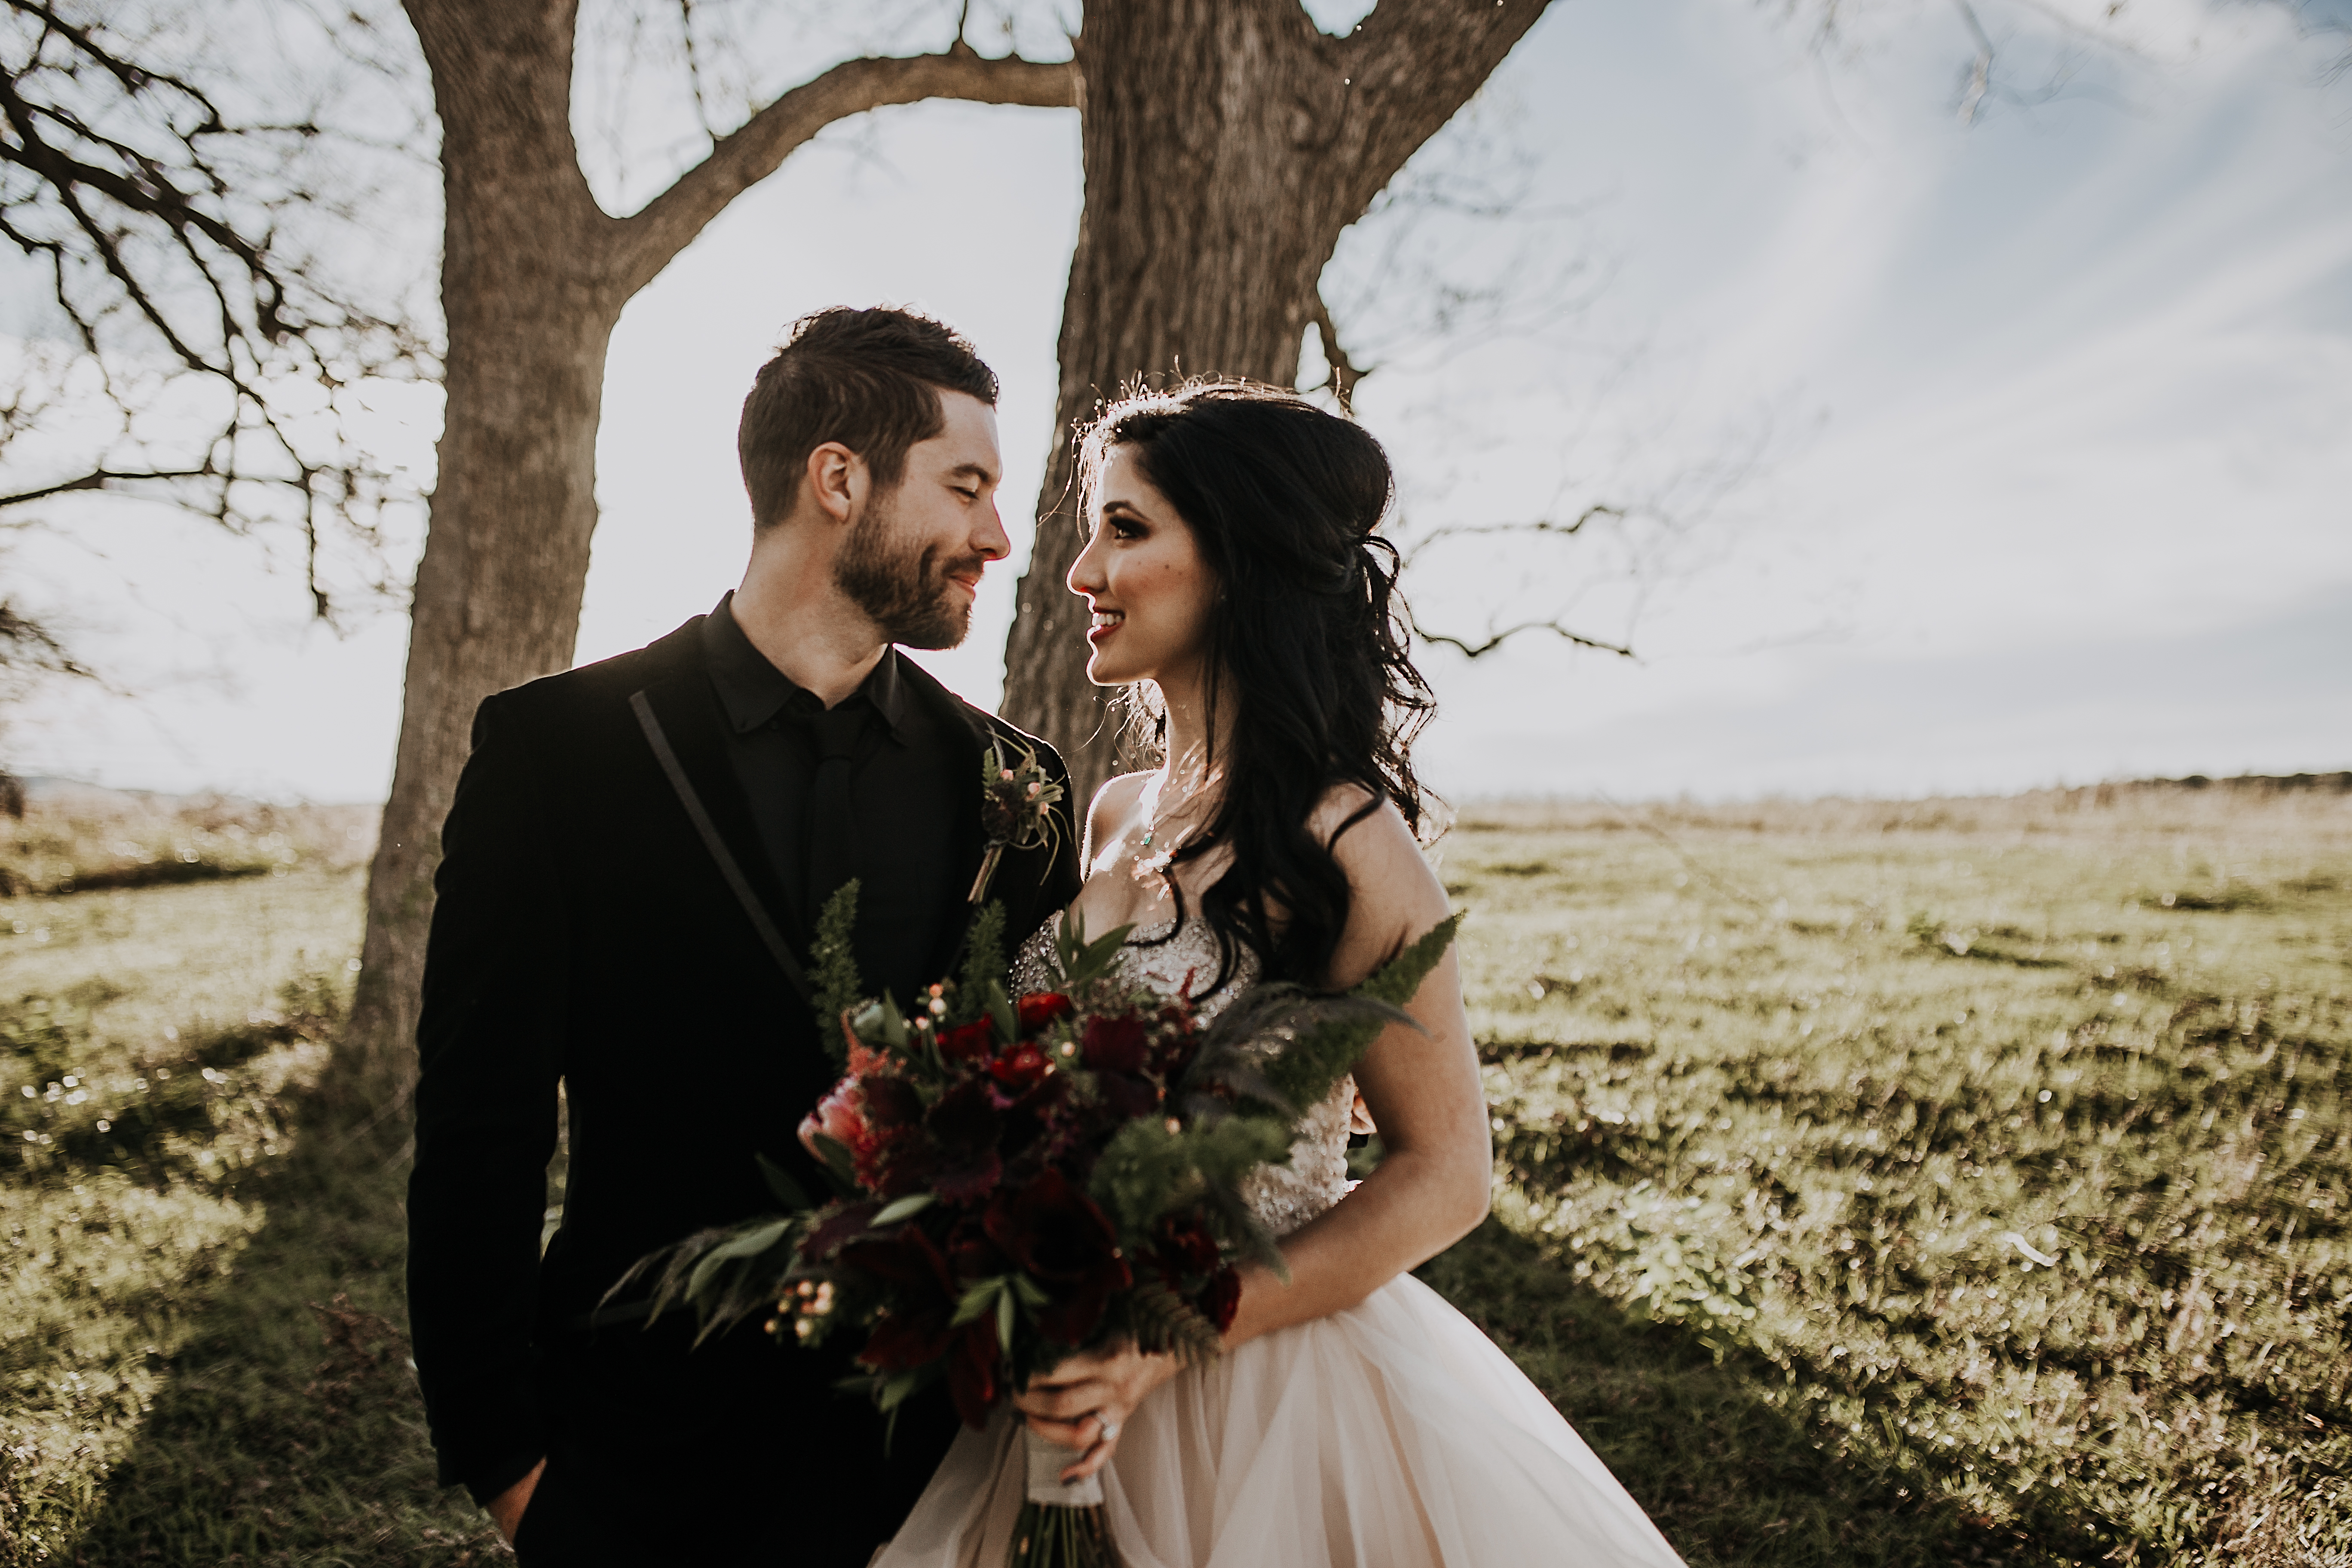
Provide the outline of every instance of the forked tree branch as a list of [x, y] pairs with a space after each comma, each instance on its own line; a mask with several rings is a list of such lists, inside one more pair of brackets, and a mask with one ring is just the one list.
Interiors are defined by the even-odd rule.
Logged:
[[1322, 385], [1330, 389], [1343, 412], [1352, 413], [1352, 399], [1354, 389], [1369, 372], [1355, 365], [1343, 350], [1329, 309], [1318, 292], [1314, 300], [1313, 319], [1328, 369], [1327, 380]]
[[[319, 572], [321, 530], [333, 519], [370, 548], [377, 542], [376, 516], [394, 478], [353, 441], [334, 407], [331, 435], [302, 434], [272, 387], [289, 378], [319, 384], [331, 399], [367, 376], [415, 374], [431, 363], [420, 331], [407, 321], [375, 314], [327, 284], [285, 234], [286, 215], [320, 206], [318, 194], [286, 179], [292, 156], [327, 132], [315, 121], [232, 122], [194, 78], [141, 60], [104, 21], [78, 25], [44, 0], [0, 0], [0, 238], [48, 273], [51, 297], [117, 415], [118, 435], [68, 471], [0, 493], [0, 512], [63, 495], [142, 483], [163, 485], [189, 508], [236, 531], [288, 512], [304, 533], [307, 584], [320, 616], [330, 609]], [[145, 394], [124, 388], [117, 350], [132, 345], [135, 365], [152, 343], [165, 351], [157, 385], [207, 381], [225, 393], [210, 427], [157, 443], [136, 433]], [[21, 392], [0, 414], [0, 449], [37, 426], [42, 407], [26, 408]], [[44, 374], [27, 360], [27, 386]]]
[[158, 469], [135, 471], [97, 468], [71, 479], [26, 490], [0, 494], [0, 510], [70, 493], [102, 490], [120, 483], [147, 481], [163, 482], [218, 478], [218, 470], [205, 467], [172, 470]]
[[788, 155], [833, 122], [874, 109], [940, 98], [1006, 105], [1074, 109], [1079, 101], [1076, 64], [981, 57], [960, 39], [945, 53], [907, 57], [864, 57], [845, 61], [788, 91], [753, 115], [742, 127], [716, 142], [709, 154], [631, 217], [621, 220], [614, 279], [626, 296], [642, 288], [740, 195], [775, 171]]
[[1441, 526], [1418, 539], [1404, 554], [1403, 563], [1408, 565], [1432, 546], [1446, 539], [1513, 533], [1570, 536], [1578, 535], [1587, 525], [1603, 519], [1624, 521], [1629, 514], [1626, 508], [1609, 504], [1594, 504], [1567, 522], [1546, 518], [1526, 521]]
[[1360, 212], [1401, 166], [1474, 96], [1548, 7], [1549, 0], [1497, 0], [1492, 5], [1459, 0], [1381, 0], [1335, 52], [1338, 70], [1364, 117], [1367, 131], [1356, 182], [1368, 187], [1350, 193]]
[[1451, 647], [1473, 660], [1499, 648], [1514, 637], [1529, 632], [1549, 632], [1575, 646], [1632, 658], [1635, 657], [1632, 647], [1580, 634], [1559, 619], [1528, 621], [1500, 629], [1490, 628], [1481, 640], [1475, 643], [1463, 637], [1428, 630], [1408, 608], [1406, 616], [1415, 637], [1429, 644]]

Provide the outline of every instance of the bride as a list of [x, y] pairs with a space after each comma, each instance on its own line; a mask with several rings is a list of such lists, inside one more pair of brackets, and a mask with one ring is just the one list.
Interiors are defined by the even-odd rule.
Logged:
[[[1020, 1423], [1071, 1452], [1066, 1480], [1101, 1473], [1110, 1536], [1126, 1568], [1297, 1568], [1301, 1565], [1679, 1564], [1679, 1558], [1591, 1451], [1503, 1352], [1410, 1271], [1474, 1228], [1487, 1210], [1492, 1155], [1476, 1058], [1450, 953], [1407, 1008], [1421, 1028], [1390, 1027], [1331, 1098], [1304, 1120], [1291, 1166], [1261, 1173], [1251, 1203], [1281, 1241], [1290, 1279], [1248, 1270], [1223, 1357], [1188, 1369], [1129, 1347], [1071, 1360], [1031, 1385], [982, 1432], [964, 1431], [878, 1564], [885, 1568], [996, 1568], [1026, 1490]], [[1392, 491], [1386, 458], [1369, 434], [1293, 395], [1251, 384], [1201, 383], [1117, 404], [1085, 436], [1081, 480], [1092, 537], [1067, 578], [1091, 608], [1089, 678], [1140, 691], [1168, 764], [1103, 785], [1088, 814], [1087, 879], [1072, 909], [1088, 931], [1134, 926], [1122, 957], [1129, 978], [1171, 992], [1188, 984], [1206, 1015], [1262, 976], [1349, 988], [1447, 915], [1447, 902], [1415, 839], [1423, 811], [1409, 744], [1433, 706], [1391, 608], [1396, 552], [1374, 532]], [[1358, 1186], [1345, 1180], [1349, 1126], [1379, 1129], [1385, 1158]], [[1014, 979], [1038, 989], [1049, 930], [1023, 950]]]

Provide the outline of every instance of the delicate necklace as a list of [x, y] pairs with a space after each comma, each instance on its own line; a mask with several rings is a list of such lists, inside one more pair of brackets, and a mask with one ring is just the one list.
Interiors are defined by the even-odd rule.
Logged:
[[1153, 790], [1151, 807], [1148, 807], [1144, 831], [1133, 859], [1133, 874], [1139, 882], [1163, 879], [1175, 854], [1196, 825], [1185, 822], [1164, 844], [1160, 839], [1159, 826], [1185, 808], [1208, 781], [1186, 790], [1171, 807], [1160, 808], [1160, 797], [1169, 779], [1164, 773], [1160, 784]]

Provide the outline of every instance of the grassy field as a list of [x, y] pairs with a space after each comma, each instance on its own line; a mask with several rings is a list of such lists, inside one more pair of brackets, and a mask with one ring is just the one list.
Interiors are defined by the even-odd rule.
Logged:
[[[1424, 1271], [1521, 1359], [1696, 1564], [2177, 1563], [2352, 1564], [2352, 1258], [2347, 1258], [2345, 1057], [2352, 1048], [2352, 800], [2127, 791], [1991, 803], [1473, 813], [1444, 844], [1444, 874], [1473, 917], [1464, 952], [1495, 1110], [1501, 1182], [1494, 1221]], [[9, 859], [25, 889], [0, 905], [0, 1134], [11, 1257], [0, 1316], [0, 1563], [461, 1564], [504, 1555], [477, 1511], [432, 1486], [398, 1311], [400, 1148], [305, 1134], [304, 1094], [321, 1068], [357, 944], [358, 879], [346, 827], [235, 821], [215, 821], [217, 875], [88, 887], [80, 867], [159, 863], [197, 841], [165, 819], [144, 838], [36, 820]]]

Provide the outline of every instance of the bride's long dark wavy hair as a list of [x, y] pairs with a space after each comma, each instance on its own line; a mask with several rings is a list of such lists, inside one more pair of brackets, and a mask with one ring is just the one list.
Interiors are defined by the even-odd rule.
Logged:
[[[1231, 973], [1237, 943], [1256, 951], [1272, 977], [1323, 985], [1351, 906], [1348, 879], [1331, 850], [1339, 837], [1391, 801], [1418, 834], [1435, 799], [1426, 796], [1411, 766], [1411, 743], [1433, 711], [1433, 695], [1413, 663], [1396, 592], [1399, 553], [1377, 531], [1394, 494], [1391, 470], [1381, 445], [1360, 426], [1288, 391], [1242, 381], [1194, 381], [1168, 391], [1135, 394], [1110, 406], [1082, 437], [1081, 495], [1091, 516], [1103, 463], [1111, 447], [1126, 449], [1189, 528], [1217, 587], [1207, 626], [1205, 721], [1225, 749], [1202, 763], [1223, 784], [1213, 816], [1175, 856], [1182, 863], [1228, 847], [1232, 863], [1200, 897], [1223, 953], [1218, 985]], [[1368, 797], [1326, 839], [1310, 831], [1310, 820], [1329, 792], [1354, 784]], [[1164, 748], [1165, 713], [1146, 709], [1153, 742]]]

